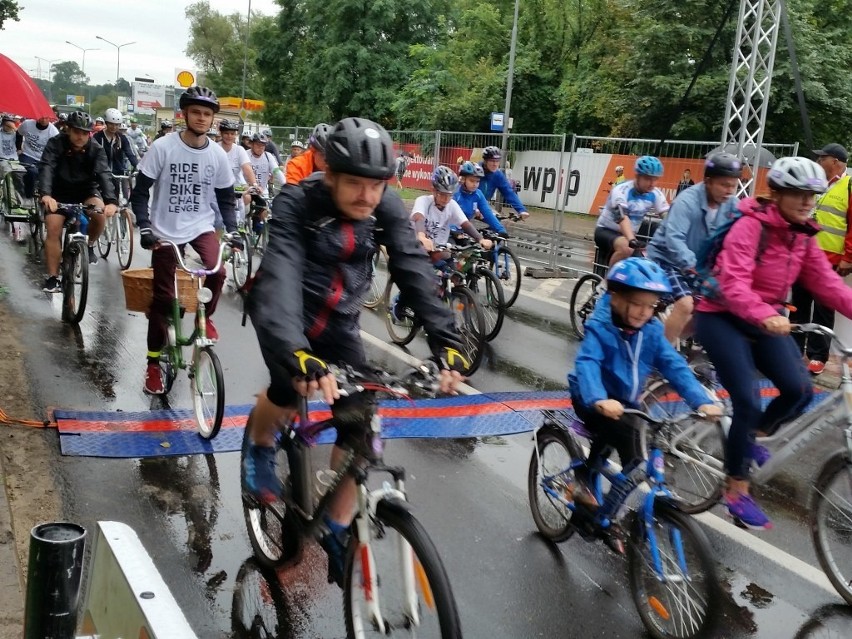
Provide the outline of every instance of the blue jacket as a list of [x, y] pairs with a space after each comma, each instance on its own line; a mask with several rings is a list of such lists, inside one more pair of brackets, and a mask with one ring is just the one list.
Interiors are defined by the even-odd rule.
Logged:
[[505, 232], [505, 229], [492, 210], [483, 192], [478, 189], [471, 193], [465, 192], [463, 188], [458, 188], [452, 197], [458, 203], [468, 220], [472, 220], [477, 210], [481, 213], [484, 220], [492, 230], [499, 232]]
[[[696, 268], [696, 254], [711, 234], [714, 227], [708, 227], [706, 220], [708, 209], [708, 203], [705, 184], [702, 182], [683, 191], [674, 201], [665, 219], [655, 233], [647, 249], [647, 257], [662, 265], [681, 271]], [[723, 220], [737, 208], [738, 200], [734, 195], [719, 206], [715, 220]]]
[[612, 322], [611, 297], [606, 293], [597, 303], [591, 318], [586, 322], [584, 339], [576, 357], [574, 371], [567, 376], [572, 399], [590, 407], [600, 400], [614, 399], [629, 407], [636, 407], [640, 395], [644, 389], [648, 375], [655, 369], [665, 377], [691, 408], [695, 409], [711, 401], [706, 392], [696, 379], [683, 358], [665, 338], [662, 323], [655, 317], [643, 327], [627, 338]]
[[526, 212], [526, 208], [521, 202], [504, 173], [500, 170], [492, 172], [488, 172], [485, 168], [484, 163], [480, 163], [486, 175], [481, 179], [479, 186], [479, 190], [483, 192], [487, 200], [491, 200], [496, 190], [500, 191], [505, 202], [512, 207], [519, 213]]

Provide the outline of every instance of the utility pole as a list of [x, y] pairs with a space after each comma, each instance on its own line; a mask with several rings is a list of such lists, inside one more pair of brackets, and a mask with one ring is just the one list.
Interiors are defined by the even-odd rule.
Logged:
[[511, 38], [507, 84], [504, 112], [501, 151], [501, 166], [504, 167], [507, 160], [507, 152], [510, 116], [514, 69], [518, 24], [519, 4], [520, 0], [515, 0], [513, 24]]

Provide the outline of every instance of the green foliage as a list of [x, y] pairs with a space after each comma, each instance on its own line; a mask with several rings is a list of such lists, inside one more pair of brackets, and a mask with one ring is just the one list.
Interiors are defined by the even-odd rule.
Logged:
[[15, 0], [0, 0], [0, 30], [4, 29], [4, 24], [6, 20], [10, 20], [19, 21], [18, 13], [21, 7], [19, 5]]
[[93, 99], [89, 107], [89, 111], [93, 118], [98, 116], [102, 116], [107, 108], [115, 108], [117, 104], [117, 95], [114, 91], [113, 93], [103, 94]]

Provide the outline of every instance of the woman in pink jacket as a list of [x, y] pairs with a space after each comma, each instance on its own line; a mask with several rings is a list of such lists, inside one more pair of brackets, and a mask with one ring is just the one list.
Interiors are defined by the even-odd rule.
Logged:
[[[738, 206], [743, 215], [728, 231], [716, 260], [713, 274], [718, 282], [718, 294], [700, 301], [696, 309], [696, 332], [716, 370], [720, 381], [731, 397], [733, 416], [726, 446], [726, 472], [728, 476], [724, 499], [731, 515], [752, 528], [769, 528], [773, 525], [749, 494], [749, 473], [752, 461], [762, 466], [770, 457], [769, 450], [755, 442], [755, 434], [769, 434], [804, 410], [813, 395], [810, 378], [795, 342], [790, 335], [791, 326], [784, 312], [784, 305], [792, 285], [796, 281], [809, 290], [817, 301], [852, 318], [852, 291], [834, 271], [813, 237], [819, 229], [809, 217], [815, 205], [815, 195], [826, 191], [827, 183], [823, 169], [805, 157], [777, 159], [768, 175], [771, 198], [744, 199]], [[762, 412], [757, 379], [759, 371], [779, 389], [780, 395]]]

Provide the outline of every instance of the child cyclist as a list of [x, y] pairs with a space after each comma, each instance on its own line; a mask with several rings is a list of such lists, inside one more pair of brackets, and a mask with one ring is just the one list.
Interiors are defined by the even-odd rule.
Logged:
[[708, 416], [721, 416], [721, 409], [713, 404], [707, 392], [696, 379], [683, 358], [665, 338], [662, 323], [653, 316], [661, 296], [672, 293], [667, 276], [659, 266], [644, 258], [630, 257], [613, 265], [607, 276], [607, 292], [598, 302], [586, 326], [585, 336], [575, 360], [575, 369], [567, 376], [574, 410], [592, 436], [587, 466], [578, 470], [572, 497], [579, 503], [592, 508], [599, 506], [587, 485], [589, 468], [607, 458], [614, 448], [626, 473], [635, 467], [639, 455], [636, 431], [632, 425], [622, 421], [625, 407], [635, 408], [649, 374], [656, 369], [667, 379], [690, 407]]
[[489, 228], [503, 236], [508, 237], [507, 232], [491, 208], [483, 192], [478, 189], [485, 170], [479, 165], [468, 161], [463, 163], [459, 169], [459, 177], [460, 187], [453, 195], [453, 199], [460, 207], [468, 220], [480, 218], [487, 224]]

